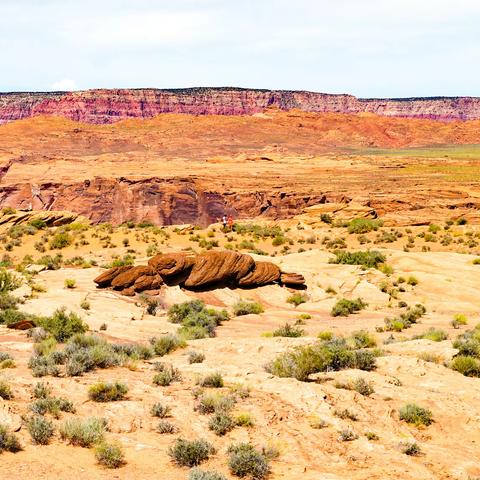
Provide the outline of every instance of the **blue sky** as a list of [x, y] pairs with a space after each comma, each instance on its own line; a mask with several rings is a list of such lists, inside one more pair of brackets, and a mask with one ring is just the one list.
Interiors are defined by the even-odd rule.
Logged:
[[334, 93], [350, 93], [361, 97], [459, 95], [480, 96], [480, 0], [155, 0], [0, 0], [0, 91], [140, 87], [236, 86], [278, 89], [301, 89]]

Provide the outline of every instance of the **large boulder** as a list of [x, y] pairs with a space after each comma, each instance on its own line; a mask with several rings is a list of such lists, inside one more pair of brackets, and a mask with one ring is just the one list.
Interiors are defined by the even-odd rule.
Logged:
[[162, 278], [166, 278], [175, 276], [191, 268], [195, 262], [195, 257], [191, 255], [187, 255], [186, 253], [170, 253], [168, 254], [159, 254], [153, 257], [148, 260], [148, 265], [154, 269], [156, 273], [162, 276]]
[[282, 272], [280, 278], [280, 282], [285, 285], [290, 286], [288, 285], [295, 286], [304, 286], [305, 284], [305, 279], [302, 274], [292, 273], [288, 273]]
[[150, 276], [154, 276], [155, 272], [152, 267], [148, 266], [134, 266], [123, 272], [115, 276], [111, 283], [114, 288], [118, 290], [122, 290], [127, 288], [133, 285], [137, 279], [145, 275]]
[[261, 286], [269, 284], [280, 280], [281, 272], [278, 266], [270, 262], [255, 262], [254, 269], [250, 271], [247, 275], [239, 279], [238, 286], [243, 287]]
[[95, 278], [94, 281], [100, 288], [105, 288], [110, 286], [114, 278], [120, 274], [132, 268], [132, 266], [122, 266], [118, 267], [114, 267], [104, 272]]
[[155, 290], [160, 288], [164, 284], [162, 277], [157, 274], [155, 275], [143, 275], [137, 278], [133, 286], [135, 292], [141, 292], [147, 290]]
[[191, 272], [184, 284], [187, 287], [196, 287], [225, 282], [231, 280], [236, 283], [254, 269], [255, 263], [251, 256], [229, 251], [210, 251], [197, 256]]

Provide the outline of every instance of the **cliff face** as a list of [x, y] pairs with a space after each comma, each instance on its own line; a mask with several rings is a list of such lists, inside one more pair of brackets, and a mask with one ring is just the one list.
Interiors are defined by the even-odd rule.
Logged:
[[328, 196], [320, 193], [308, 195], [293, 192], [287, 193], [261, 191], [238, 193], [206, 190], [191, 179], [169, 179], [151, 178], [140, 180], [97, 178], [69, 184], [55, 183], [36, 184], [35, 188], [39, 193], [32, 198], [32, 184], [25, 183], [0, 187], [0, 205], [9, 204], [21, 209], [48, 210], [69, 210], [83, 215], [95, 223], [109, 222], [118, 224], [128, 220], [139, 221], [147, 218], [156, 224], [165, 225], [192, 223], [206, 225], [219, 220], [225, 212], [233, 215], [237, 218], [248, 218], [262, 216], [273, 219], [287, 218], [299, 213], [306, 207], [327, 201], [345, 200], [343, 196], [332, 195]]
[[360, 113], [367, 112], [385, 116], [412, 118], [425, 118], [437, 120], [469, 120], [480, 119], [480, 98], [472, 97], [447, 97], [396, 99], [360, 99], [350, 95], [337, 95], [300, 91], [277, 91], [228, 88], [192, 88], [171, 90], [147, 89], [93, 90], [74, 92], [30, 93], [12, 93], [0, 94], [0, 124], [37, 115], [55, 115], [78, 121], [95, 124], [106, 124], [129, 118], [150, 118], [163, 113], [184, 113], [198, 115], [250, 115], [261, 112], [270, 106], [283, 110], [299, 109], [308, 112]]

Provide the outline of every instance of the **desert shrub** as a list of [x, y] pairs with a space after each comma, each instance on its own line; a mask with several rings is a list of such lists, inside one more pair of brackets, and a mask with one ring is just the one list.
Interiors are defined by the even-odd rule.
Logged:
[[56, 349], [57, 345], [57, 341], [52, 337], [48, 337], [34, 344], [33, 350], [36, 355], [41, 356], [47, 356], [52, 353]]
[[353, 412], [347, 409], [337, 409], [334, 411], [334, 415], [344, 420], [346, 420], [357, 421], [358, 419], [357, 415]]
[[178, 438], [173, 445], [169, 447], [168, 454], [176, 464], [180, 466], [193, 467], [198, 465], [207, 460], [216, 451], [212, 444], [205, 440], [201, 439], [190, 441], [182, 438]]
[[156, 362], [154, 365], [155, 370], [159, 373], [156, 373], [153, 379], [153, 383], [160, 386], [167, 386], [176, 381], [181, 381], [182, 377], [180, 371], [172, 366], [161, 362]]
[[65, 279], [64, 286], [65, 284], [65, 288], [70, 289], [74, 289], [76, 286], [76, 280], [74, 279]]
[[317, 338], [318, 338], [323, 341], [327, 341], [332, 340], [332, 339], [334, 336], [332, 332], [330, 331], [323, 331], [319, 333], [318, 332]]
[[203, 378], [198, 379], [197, 384], [201, 386], [201, 387], [220, 388], [224, 386], [224, 383], [222, 375], [218, 372], [204, 376]]
[[2, 380], [0, 380], [0, 398], [4, 400], [9, 400], [13, 398], [13, 394], [11, 388], [6, 381]]
[[353, 390], [357, 391], [359, 393], [364, 396], [370, 396], [374, 391], [373, 385], [362, 377], [357, 377], [352, 383]]
[[50, 249], [62, 249], [72, 244], [73, 243], [73, 239], [71, 235], [65, 232], [60, 232], [55, 234], [51, 240], [49, 245]]
[[360, 297], [355, 300], [351, 300], [344, 298], [338, 300], [331, 310], [331, 316], [347, 316], [351, 314], [359, 311], [366, 307], [368, 304], [364, 302]]
[[72, 312], [67, 314], [65, 307], [55, 310], [52, 316], [48, 317], [43, 317], [36, 323], [48, 332], [59, 342], [64, 342], [77, 333], [83, 333], [87, 331], [88, 327], [78, 315]]
[[376, 361], [374, 353], [369, 350], [356, 350], [347, 344], [346, 339], [333, 337], [333, 339], [320, 342], [314, 345], [300, 346], [285, 352], [272, 361], [266, 368], [270, 373], [280, 377], [292, 377], [305, 382], [311, 374], [319, 372], [341, 370], [347, 368], [356, 368], [368, 371], [374, 369], [376, 365]]
[[32, 390], [32, 395], [33, 393], [34, 398], [38, 399], [45, 398], [49, 397], [51, 394], [51, 388], [49, 384], [44, 382], [37, 382], [34, 386]]
[[160, 420], [157, 426], [157, 432], [161, 434], [171, 434], [175, 433], [179, 430], [178, 429], [174, 424], [167, 420]]
[[245, 399], [249, 397], [250, 395], [250, 388], [240, 383], [233, 383], [229, 388], [229, 390], [232, 396], [236, 398]]
[[400, 445], [401, 452], [407, 455], [412, 456], [417, 456], [421, 454], [421, 449], [419, 445], [415, 442], [402, 442]]
[[433, 419], [432, 412], [428, 409], [419, 406], [413, 403], [407, 404], [399, 410], [399, 416], [400, 420], [404, 420], [408, 423], [413, 424], [417, 426], [423, 425], [428, 426], [433, 423]]
[[119, 382], [112, 383], [98, 382], [89, 387], [88, 394], [89, 398], [94, 401], [99, 402], [119, 401], [124, 399], [128, 391], [128, 387], [124, 384]]
[[168, 334], [157, 338], [151, 338], [151, 344], [156, 355], [163, 356], [168, 354], [180, 348], [185, 348], [186, 344], [185, 340], [176, 335], [172, 334]]
[[417, 278], [413, 276], [409, 276], [407, 280], [407, 284], [411, 286], [416, 286], [418, 284], [418, 280]]
[[5, 294], [18, 288], [21, 284], [21, 280], [14, 274], [10, 272], [4, 268], [0, 268], [0, 294]]
[[418, 355], [418, 358], [426, 362], [429, 362], [438, 364], [442, 364], [444, 361], [444, 359], [442, 355], [433, 353], [431, 352], [423, 352]]
[[120, 445], [117, 443], [110, 443], [102, 442], [96, 446], [94, 451], [97, 462], [101, 465], [107, 468], [118, 468], [122, 466], [125, 462], [124, 455]]
[[466, 325], [468, 324], [468, 320], [466, 316], [463, 314], [456, 314], [453, 319], [451, 323], [451, 324], [454, 328], [458, 328], [461, 325]]
[[365, 433], [365, 436], [368, 440], [373, 441], [379, 440], [379, 436], [376, 433], [369, 431]]
[[8, 353], [4, 352], [0, 352], [0, 362], [3, 362], [9, 360], [13, 360], [13, 357]]
[[473, 377], [480, 377], [480, 360], [471, 356], [461, 355], [456, 355], [452, 360], [450, 364], [450, 368], [459, 372], [466, 376]]
[[371, 348], [376, 346], [377, 344], [375, 337], [366, 330], [361, 330], [353, 332], [350, 338], [353, 343], [355, 348]]
[[339, 441], [345, 442], [348, 441], [353, 441], [359, 438], [357, 434], [352, 430], [349, 428], [348, 428], [341, 430], [339, 433]]
[[298, 327], [290, 325], [287, 321], [285, 325], [273, 331], [273, 336], [276, 337], [292, 337], [292, 338], [304, 336], [305, 332], [304, 330]]
[[52, 436], [54, 432], [54, 427], [52, 421], [49, 420], [42, 416], [38, 415], [30, 418], [26, 423], [28, 431], [32, 439], [35, 444], [45, 445], [49, 443]]
[[196, 469], [192, 469], [189, 473], [188, 480], [227, 480], [227, 479], [223, 474], [213, 471], [206, 471], [195, 468]]
[[98, 443], [102, 441], [106, 430], [106, 419], [96, 417], [82, 418], [74, 418], [67, 419], [61, 426], [59, 431], [62, 440], [67, 440], [70, 444], [83, 447], [90, 447], [94, 444]]
[[208, 414], [216, 412], [224, 412], [222, 413], [230, 412], [233, 408], [235, 404], [235, 400], [231, 396], [227, 396], [216, 393], [207, 392], [200, 395], [198, 402], [195, 408], [199, 413], [204, 414]]
[[349, 222], [347, 227], [348, 233], [355, 234], [362, 234], [378, 230], [379, 227], [383, 226], [383, 221], [378, 219], [358, 218], [354, 218]]
[[168, 319], [173, 323], [181, 324], [181, 328], [179, 329], [179, 333], [186, 338], [195, 339], [215, 336], [215, 330], [218, 325], [230, 318], [226, 310], [219, 311], [214, 309], [206, 308], [205, 304], [200, 300], [193, 300], [195, 301], [184, 302], [180, 304], [174, 305], [168, 310]]
[[211, 418], [208, 425], [210, 430], [211, 430], [215, 433], [220, 436], [224, 435], [233, 429], [235, 425], [235, 421], [228, 413], [224, 412], [216, 412]]
[[195, 351], [191, 351], [188, 355], [188, 359], [190, 364], [198, 363], [202, 363], [205, 359], [205, 355], [203, 353]]
[[151, 411], [151, 415], [156, 417], [163, 418], [170, 417], [171, 415], [171, 408], [168, 406], [164, 405], [160, 403], [155, 403], [151, 408], [150, 413]]
[[6, 425], [0, 424], [0, 452], [5, 451], [15, 453], [21, 450], [21, 445], [17, 438], [13, 433], [9, 431], [9, 429]]
[[233, 307], [233, 311], [235, 316], [239, 316], [251, 314], [258, 314], [263, 313], [264, 310], [262, 304], [258, 302], [253, 301], [239, 300]]
[[260, 480], [267, 477], [270, 470], [268, 458], [261, 451], [256, 450], [254, 446], [248, 443], [240, 443], [236, 444], [230, 445], [228, 449], [228, 463], [230, 471], [233, 475], [243, 478], [248, 476], [249, 477]]
[[437, 342], [443, 341], [447, 339], [448, 335], [445, 331], [440, 329], [436, 329], [432, 327], [423, 333], [419, 335], [414, 336], [413, 339], [425, 339]]
[[308, 296], [304, 293], [299, 292], [295, 292], [286, 299], [287, 303], [293, 304], [295, 307], [308, 301]]
[[359, 265], [365, 268], [377, 268], [381, 264], [385, 263], [386, 259], [385, 255], [384, 255], [378, 251], [372, 250], [351, 252], [339, 250], [334, 252], [335, 257], [329, 260], [329, 263], [338, 264]]
[[384, 321], [385, 325], [385, 330], [390, 331], [401, 331], [406, 328], [409, 328], [412, 324], [417, 323], [418, 319], [422, 317], [426, 312], [426, 310], [424, 306], [420, 304], [416, 304], [414, 307], [410, 307], [403, 313], [396, 317], [392, 318], [387, 317]]
[[252, 427], [255, 423], [252, 417], [249, 413], [245, 412], [243, 412], [238, 414], [235, 418], [235, 425], [242, 427]]

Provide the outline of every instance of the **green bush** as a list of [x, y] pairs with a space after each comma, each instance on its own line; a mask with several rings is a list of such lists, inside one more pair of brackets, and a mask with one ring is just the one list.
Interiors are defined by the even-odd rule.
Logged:
[[361, 251], [350, 252], [342, 250], [334, 251], [335, 258], [331, 258], [328, 263], [335, 264], [361, 265], [364, 268], [378, 268], [382, 264], [386, 263], [386, 257], [381, 252], [373, 250]]
[[217, 388], [221, 388], [224, 386], [224, 382], [222, 376], [219, 372], [217, 372], [205, 376], [205, 377], [198, 379], [197, 384], [203, 387]]
[[260, 314], [264, 312], [262, 304], [258, 302], [253, 301], [239, 300], [233, 307], [233, 311], [235, 316], [241, 316], [251, 314]]
[[102, 442], [95, 447], [95, 457], [98, 463], [104, 467], [113, 469], [118, 468], [125, 464], [124, 455], [120, 445], [117, 443], [110, 443]]
[[376, 346], [377, 344], [375, 337], [366, 330], [359, 330], [361, 331], [356, 331], [352, 333], [351, 337], [350, 337], [353, 343], [355, 348], [371, 348]]
[[119, 401], [124, 399], [128, 391], [128, 387], [124, 384], [119, 382], [112, 383], [98, 382], [89, 387], [88, 394], [89, 398], [94, 401], [99, 402]]
[[436, 329], [432, 327], [423, 333], [419, 335], [414, 336], [413, 339], [425, 339], [437, 342], [443, 341], [447, 339], [448, 335], [445, 331], [440, 329]]
[[190, 364], [198, 363], [202, 363], [205, 359], [205, 355], [203, 353], [195, 351], [191, 351], [188, 355], [188, 359]]
[[291, 326], [287, 321], [285, 325], [273, 331], [273, 336], [276, 337], [289, 337], [294, 338], [303, 336], [306, 332], [304, 330], [300, 328], [295, 326]]
[[205, 304], [200, 300], [195, 300], [174, 305], [168, 310], [168, 318], [170, 322], [181, 324], [179, 332], [184, 338], [191, 339], [196, 339], [208, 337], [214, 337], [216, 328], [224, 321], [228, 320], [229, 316], [225, 309], [220, 311], [214, 309], [206, 308]]
[[54, 433], [54, 427], [52, 422], [44, 417], [39, 415], [31, 417], [27, 422], [27, 429], [32, 439], [35, 444], [43, 445], [47, 445]]
[[419, 406], [413, 403], [409, 403], [411, 404], [407, 404], [399, 410], [399, 416], [400, 420], [404, 420], [408, 423], [413, 424], [417, 426], [423, 425], [428, 426], [433, 423], [433, 419], [432, 412], [428, 409]]
[[228, 413], [222, 412], [216, 412], [211, 418], [208, 425], [210, 430], [216, 433], [217, 435], [222, 436], [232, 430], [235, 426], [235, 421]]
[[352, 383], [353, 390], [357, 391], [359, 393], [364, 396], [369, 396], [374, 393], [374, 389], [372, 383], [371, 383], [367, 381], [362, 377], [357, 377]]
[[60, 428], [60, 435], [63, 440], [67, 440], [70, 444], [83, 447], [90, 447], [94, 444], [101, 442], [103, 439], [106, 428], [106, 423], [105, 419], [94, 417], [84, 419], [80, 418], [70, 418], [63, 423]]
[[55, 234], [53, 238], [51, 240], [49, 245], [50, 249], [62, 249], [72, 244], [73, 243], [73, 239], [71, 235], [65, 232], [60, 232], [56, 234]]
[[363, 309], [369, 305], [360, 298], [355, 300], [351, 300], [344, 298], [339, 300], [338, 300], [331, 310], [331, 316], [335, 317], [338, 316], [347, 316], [351, 314], [359, 311]]
[[157, 426], [157, 432], [161, 434], [172, 434], [177, 432], [178, 428], [168, 420], [160, 420]]
[[286, 299], [287, 303], [293, 304], [295, 307], [307, 302], [308, 300], [308, 296], [304, 293], [299, 292], [295, 292]]
[[415, 442], [404, 442], [400, 444], [401, 450], [401, 452], [407, 455], [412, 456], [417, 456], [421, 454], [421, 449], [419, 445]]
[[6, 381], [2, 380], [0, 380], [0, 398], [4, 400], [9, 400], [13, 398], [13, 394], [11, 388]]
[[242, 427], [252, 427], [255, 423], [252, 417], [249, 413], [245, 412], [242, 412], [237, 415], [235, 419], [235, 425]]
[[207, 460], [216, 451], [212, 444], [203, 439], [195, 440], [191, 441], [180, 438], [178, 438], [173, 445], [169, 448], [168, 453], [169, 455], [176, 464], [180, 466], [193, 467], [198, 465]]
[[56, 310], [52, 316], [48, 317], [43, 317], [36, 323], [42, 327], [54, 337], [59, 342], [64, 342], [77, 333], [83, 333], [87, 331], [88, 327], [78, 315], [72, 312], [67, 314], [66, 309], [63, 307]]
[[384, 322], [385, 324], [385, 329], [388, 331], [397, 331], [399, 332], [406, 328], [408, 328], [413, 324], [417, 323], [418, 319], [422, 317], [426, 312], [426, 310], [424, 306], [420, 304], [417, 304], [413, 307], [409, 307], [407, 311], [394, 318], [385, 318]]
[[357, 434], [352, 430], [349, 428], [348, 428], [341, 430], [339, 433], [339, 441], [345, 442], [348, 441], [353, 441], [359, 438]]
[[0, 453], [4, 451], [15, 453], [22, 449], [20, 443], [15, 435], [9, 431], [8, 427], [4, 425], [0, 424]]
[[200, 414], [208, 414], [216, 412], [221, 412], [225, 413], [231, 411], [235, 404], [235, 400], [231, 396], [227, 396], [216, 393], [212, 393], [208, 392], [201, 395], [195, 408]]
[[242, 478], [247, 476], [251, 478], [260, 480], [266, 478], [270, 472], [269, 461], [267, 457], [261, 452], [256, 450], [254, 446], [248, 443], [241, 443], [237, 444], [229, 445], [228, 452], [229, 456], [228, 461], [230, 472], [234, 475]]
[[74, 289], [76, 286], [76, 280], [74, 279], [65, 279], [64, 285], [65, 283], [65, 288], [70, 289]]
[[5, 294], [16, 289], [20, 287], [21, 283], [20, 279], [12, 273], [8, 271], [4, 268], [0, 268], [0, 294]]
[[335, 371], [350, 368], [356, 368], [368, 371], [374, 369], [376, 365], [376, 359], [374, 353], [368, 350], [356, 350], [349, 346], [344, 338], [334, 338], [331, 340], [323, 341], [314, 345], [300, 346], [283, 353], [266, 366], [267, 371], [279, 377], [292, 377], [305, 382], [311, 374], [326, 371]]
[[480, 360], [471, 356], [458, 355], [453, 358], [450, 364], [450, 368], [459, 372], [466, 376], [473, 377], [480, 377]]
[[47, 412], [56, 418], [59, 418], [61, 412], [75, 413], [75, 408], [72, 402], [66, 399], [59, 397], [48, 396], [39, 398], [29, 406], [32, 412], [39, 415], [45, 415]]
[[349, 234], [364, 234], [369, 232], [378, 230], [379, 227], [383, 226], [383, 221], [376, 219], [360, 218], [356, 218], [349, 221], [347, 229]]
[[218, 473], [214, 471], [204, 471], [197, 468], [193, 468], [189, 473], [188, 480], [227, 480], [227, 478], [222, 474]]
[[166, 365], [161, 363], [157, 363], [157, 368], [158, 373], [153, 377], [153, 383], [160, 386], [167, 386], [176, 381], [181, 381], [182, 377], [179, 370], [170, 365]]
[[151, 342], [155, 355], [162, 356], [166, 355], [180, 348], [185, 348], [186, 344], [185, 340], [176, 335], [172, 334], [168, 334], [158, 338], [152, 338]]
[[151, 408], [151, 415], [156, 417], [163, 418], [170, 417], [171, 415], [171, 408], [160, 403], [155, 403]]

